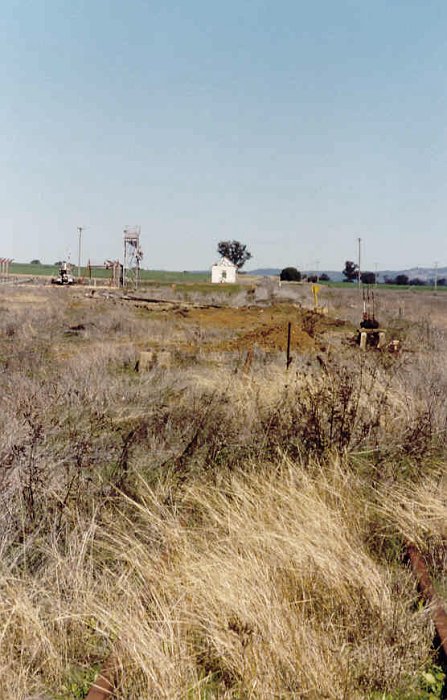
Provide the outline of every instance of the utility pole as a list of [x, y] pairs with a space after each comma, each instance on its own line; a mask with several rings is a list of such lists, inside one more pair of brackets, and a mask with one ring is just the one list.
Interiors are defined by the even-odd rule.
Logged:
[[83, 227], [79, 226], [77, 228], [79, 237], [78, 242], [78, 278], [82, 277], [81, 276], [81, 242]]
[[374, 263], [375, 269], [375, 281], [374, 286], [377, 287], [378, 269], [378, 263], [376, 262]]
[[360, 291], [361, 279], [361, 239], [359, 236], [358, 241], [358, 287]]
[[437, 291], [438, 273], [438, 261], [435, 261], [434, 265], [435, 267], [434, 286], [435, 293]]
[[318, 260], [316, 260], [316, 281], [318, 284], [319, 280], [319, 265], [320, 261]]

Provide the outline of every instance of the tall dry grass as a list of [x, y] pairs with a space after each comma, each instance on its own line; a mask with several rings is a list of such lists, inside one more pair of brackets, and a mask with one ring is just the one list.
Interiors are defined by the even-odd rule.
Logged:
[[[424, 548], [434, 573], [441, 579], [446, 567], [444, 542], [446, 422], [444, 400], [447, 372], [438, 335], [423, 352], [418, 344], [418, 328], [406, 330], [411, 351], [398, 359], [329, 346], [327, 353], [298, 357], [287, 374], [283, 358], [257, 352], [248, 372], [236, 353], [209, 358], [197, 353], [192, 361], [175, 355], [170, 370], [155, 369], [139, 377], [133, 370], [141, 337], [166, 339], [169, 325], [131, 306], [91, 302], [63, 294], [30, 312], [23, 303], [0, 319], [0, 462], [1, 466], [0, 697], [82, 698], [94, 671], [112, 651], [118, 665], [119, 698], [363, 698], [388, 693], [417, 697], [421, 672], [433, 662], [433, 629], [427, 611], [418, 605], [414, 582], [403, 557], [408, 538]], [[82, 322], [86, 329], [71, 336], [66, 330]], [[176, 319], [178, 338], [191, 331]]]
[[255, 465], [226, 476], [219, 485], [196, 479], [175, 496], [168, 480], [154, 488], [141, 481], [137, 498], [117, 497], [104, 510], [78, 522], [76, 516], [62, 548], [56, 539], [42, 546], [37, 536], [30, 544], [30, 569], [27, 554], [22, 551], [20, 574], [14, 561], [2, 570], [2, 669], [0, 688], [3, 697], [18, 697], [24, 692], [60, 689], [67, 685], [73, 663], [86, 668], [113, 651], [121, 670], [118, 698], [295, 697], [361, 698], [376, 689], [384, 691], [411, 684], [411, 678], [429, 659], [432, 633], [427, 613], [415, 606], [416, 595], [410, 572], [381, 565], [367, 546], [369, 511], [378, 507], [365, 495], [365, 486], [350, 468], [334, 459], [324, 466], [294, 464], [285, 459], [272, 466]]

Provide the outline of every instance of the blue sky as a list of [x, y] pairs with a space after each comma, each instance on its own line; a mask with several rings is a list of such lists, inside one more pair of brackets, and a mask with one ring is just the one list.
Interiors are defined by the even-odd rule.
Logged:
[[4, 0], [0, 9], [1, 57], [0, 257], [53, 262], [69, 254], [77, 260], [77, 225], [84, 225], [83, 258], [98, 262], [121, 255], [123, 227], [140, 224], [145, 268], [204, 269], [215, 260], [218, 240], [235, 238], [246, 243], [254, 256], [249, 267], [296, 265], [301, 268], [342, 269], [345, 259], [356, 259], [356, 237], [362, 236], [365, 266], [371, 269], [447, 264], [447, 3], [443, 0], [283, 0], [173, 1], [126, 0]]

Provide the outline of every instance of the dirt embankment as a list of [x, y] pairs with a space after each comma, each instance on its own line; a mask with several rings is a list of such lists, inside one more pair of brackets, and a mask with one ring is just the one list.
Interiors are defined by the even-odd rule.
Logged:
[[290, 304], [279, 304], [266, 308], [252, 307], [230, 308], [193, 308], [182, 312], [183, 319], [202, 328], [225, 332], [225, 337], [206, 341], [202, 344], [202, 348], [216, 351], [231, 351], [248, 349], [256, 345], [268, 351], [285, 351], [287, 346], [287, 335], [288, 323], [291, 322], [291, 347], [293, 351], [308, 351], [316, 348], [324, 334], [345, 326], [345, 322], [315, 313]]

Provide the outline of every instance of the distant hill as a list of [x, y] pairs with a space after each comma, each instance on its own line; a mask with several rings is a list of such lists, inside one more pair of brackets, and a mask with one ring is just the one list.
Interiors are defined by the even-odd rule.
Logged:
[[251, 270], [247, 270], [247, 274], [263, 276], [270, 276], [279, 275], [281, 271], [281, 269], [277, 268], [258, 268], [260, 269]]
[[430, 268], [414, 267], [397, 271], [393, 270], [384, 270], [379, 272], [379, 280], [383, 282], [385, 278], [394, 278], [396, 275], [401, 274], [407, 275], [409, 279], [413, 279], [417, 278], [425, 282], [434, 280], [436, 275], [438, 279], [447, 278], [447, 267], [435, 268]]

